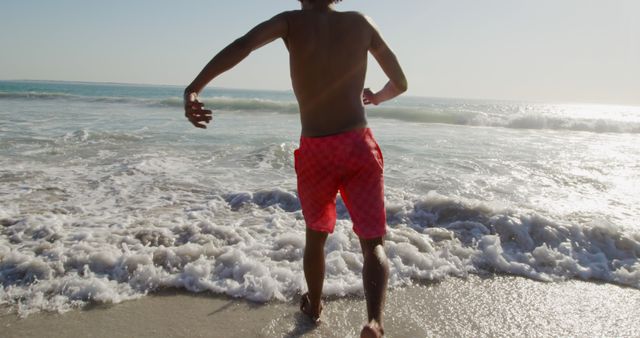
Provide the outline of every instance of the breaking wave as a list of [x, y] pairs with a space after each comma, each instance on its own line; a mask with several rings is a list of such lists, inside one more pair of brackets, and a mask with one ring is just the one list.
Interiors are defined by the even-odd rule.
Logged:
[[[136, 298], [159, 289], [173, 287], [195, 292], [207, 291], [258, 301], [290, 299], [305, 287], [301, 261], [304, 247], [304, 225], [296, 192], [275, 189], [250, 192], [230, 192], [213, 196], [205, 204], [184, 209], [182, 217], [171, 220], [140, 215], [128, 225], [102, 221], [95, 216], [83, 215], [83, 210], [67, 210], [23, 217], [10, 216], [7, 210], [0, 211], [0, 223], [3, 240], [0, 244], [0, 303], [16, 306], [22, 316], [41, 310], [62, 312], [89, 302], [114, 303]], [[391, 267], [391, 287], [397, 287], [425, 280], [440, 280], [447, 277], [492, 272], [518, 275], [549, 282], [571, 279], [596, 280], [640, 288], [640, 234], [606, 223], [575, 225], [533, 214], [524, 214], [431, 193], [412, 201], [391, 201], [387, 210], [389, 229], [385, 244]], [[335, 233], [329, 237], [326, 247], [326, 294], [339, 296], [361, 293], [361, 271], [363, 263], [358, 240], [354, 234], [344, 205], [338, 201], [339, 218]]]
[[[586, 118], [563, 116], [555, 112], [537, 112], [519, 108], [514, 104], [506, 107], [501, 104], [486, 104], [474, 105], [455, 103], [441, 104], [417, 105], [419, 106], [396, 106], [374, 107], [368, 109], [367, 114], [371, 117], [421, 123], [437, 123], [457, 125], [500, 127], [515, 129], [561, 130], [582, 131], [600, 133], [640, 133], [640, 115], [630, 120], [607, 118], [604, 112], [600, 118]], [[79, 101], [91, 103], [110, 103], [131, 104], [149, 107], [165, 107], [178, 109], [182, 107], [182, 99], [178, 97], [156, 98], [124, 97], [83, 96], [64, 93], [48, 92], [0, 92], [0, 99], [51, 100], [62, 100]], [[293, 101], [281, 101], [257, 98], [213, 97], [206, 97], [202, 100], [211, 109], [221, 111], [237, 111], [294, 114], [298, 113], [298, 105]]]

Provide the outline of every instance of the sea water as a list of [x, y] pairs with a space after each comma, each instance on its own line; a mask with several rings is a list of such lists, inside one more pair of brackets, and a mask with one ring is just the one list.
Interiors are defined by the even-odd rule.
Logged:
[[[297, 148], [300, 130], [296, 101], [290, 92], [209, 89], [203, 93], [205, 104], [215, 112], [208, 130], [195, 129], [183, 116], [180, 87], [55, 82], [1, 81], [0, 90], [0, 304], [15, 306], [22, 315], [44, 310], [63, 311], [91, 302], [116, 303], [172, 286], [195, 292], [209, 291], [255, 301], [288, 300], [306, 288], [302, 270], [305, 226], [296, 191], [293, 151]], [[640, 107], [465, 100], [404, 97], [367, 110], [368, 120], [385, 156], [385, 193], [388, 229], [385, 245], [391, 268], [390, 286], [396, 288], [420, 282], [487, 273], [512, 274], [550, 282], [575, 279], [640, 287]], [[346, 209], [338, 196], [336, 231], [326, 241], [326, 295], [362, 295], [362, 255]]]

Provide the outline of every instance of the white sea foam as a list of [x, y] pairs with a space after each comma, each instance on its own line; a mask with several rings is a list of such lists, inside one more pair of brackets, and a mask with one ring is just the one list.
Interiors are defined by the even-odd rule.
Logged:
[[[195, 292], [208, 291], [260, 301], [289, 299], [305, 288], [301, 263], [304, 244], [304, 228], [299, 209], [290, 205], [290, 194], [277, 189], [263, 194], [272, 196], [269, 204], [260, 198], [247, 199], [240, 209], [231, 199], [216, 195], [211, 198], [229, 202], [201, 205], [198, 211], [182, 210], [183, 216], [173, 224], [159, 216], [152, 218], [144, 214], [128, 216], [128, 225], [123, 228], [106, 225], [108, 219], [90, 218], [80, 225], [77, 217], [47, 213], [39, 217], [30, 216], [22, 219], [4, 218], [3, 238], [9, 239], [0, 248], [0, 279], [4, 286], [1, 303], [16, 304], [22, 316], [40, 310], [64, 311], [88, 301], [114, 303], [135, 298], [164, 287], [179, 287]], [[391, 216], [386, 248], [391, 266], [391, 286], [409, 285], [414, 280], [439, 280], [451, 275], [459, 276], [487, 271], [515, 274], [546, 281], [574, 278], [608, 281], [640, 288], [640, 234], [626, 231], [611, 224], [596, 224], [586, 227], [563, 224], [534, 215], [524, 215], [452, 199], [431, 193]], [[351, 232], [349, 220], [339, 220], [335, 234], [329, 237], [326, 248], [327, 278], [325, 292], [330, 295], [361, 293], [362, 258], [357, 237]], [[227, 196], [244, 196], [230, 192]]]

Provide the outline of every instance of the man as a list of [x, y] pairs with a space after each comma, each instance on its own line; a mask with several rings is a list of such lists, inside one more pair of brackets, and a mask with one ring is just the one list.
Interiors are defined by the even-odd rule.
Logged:
[[[359, 13], [334, 11], [334, 4], [340, 0], [301, 0], [301, 10], [282, 13], [260, 24], [217, 54], [186, 89], [184, 94], [186, 116], [195, 127], [204, 128], [211, 120], [211, 111], [203, 109], [203, 104], [198, 101], [198, 93], [213, 79], [236, 65], [254, 50], [279, 38], [283, 39], [290, 55], [290, 73], [294, 92], [298, 101], [302, 126], [300, 148], [295, 151], [295, 166], [298, 179], [298, 192], [306, 225], [306, 243], [303, 263], [308, 292], [302, 296], [301, 311], [317, 322], [322, 311], [321, 296], [325, 272], [324, 245], [329, 233], [333, 232], [336, 220], [335, 199], [339, 190], [350, 213], [354, 230], [359, 237], [364, 256], [363, 279], [369, 321], [361, 331], [361, 337], [381, 337], [384, 333], [382, 321], [389, 269], [383, 246], [383, 237], [386, 232], [386, 220], [383, 191], [383, 159], [379, 148], [368, 128], [363, 103], [376, 105], [399, 95], [407, 89], [407, 81], [395, 56], [383, 39], [371, 20]], [[376, 93], [364, 88], [368, 52], [373, 55], [389, 79], [383, 89]]]

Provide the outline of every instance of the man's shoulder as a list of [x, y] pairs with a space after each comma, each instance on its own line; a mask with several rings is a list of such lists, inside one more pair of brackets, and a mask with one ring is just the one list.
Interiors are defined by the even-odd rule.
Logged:
[[284, 18], [289, 17], [293, 15], [297, 15], [296, 14], [301, 11], [299, 10], [291, 10], [287, 11], [284, 11], [279, 13], [274, 16], [274, 18]]
[[360, 18], [366, 18], [366, 16], [364, 13], [357, 11], [344, 11], [339, 13], [344, 13], [342, 14], [347, 15]]
[[373, 22], [371, 18], [365, 14], [361, 12], [357, 11], [350, 11], [346, 12], [340, 12], [345, 15], [349, 16], [349, 18], [358, 23], [364, 26], [370, 27], [374, 27]]

